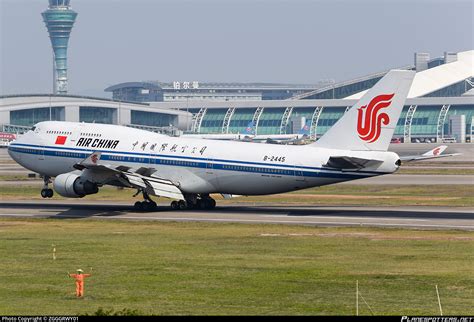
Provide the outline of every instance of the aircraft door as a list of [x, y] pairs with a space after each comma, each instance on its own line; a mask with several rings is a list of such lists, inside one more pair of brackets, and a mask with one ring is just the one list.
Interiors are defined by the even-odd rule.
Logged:
[[300, 168], [298, 164], [296, 166], [295, 164], [294, 172], [295, 184], [296, 182], [295, 188], [300, 189], [298, 188], [303, 188], [307, 187], [308, 182], [307, 181], [306, 177], [305, 177], [303, 169]]
[[[46, 145], [44, 138], [41, 138], [40, 141], [41, 148], [38, 154], [38, 160], [44, 160], [44, 152]], [[34, 131], [36, 135], [40, 136], [41, 134], [41, 132], [39, 128], [36, 128]]]
[[210, 156], [206, 159], [205, 179], [209, 184], [215, 188], [219, 188], [219, 181], [216, 172], [217, 168], [215, 164], [214, 163], [214, 158]]
[[212, 158], [208, 158], [206, 161], [206, 174], [210, 175], [214, 175], [214, 171], [213, 160]]

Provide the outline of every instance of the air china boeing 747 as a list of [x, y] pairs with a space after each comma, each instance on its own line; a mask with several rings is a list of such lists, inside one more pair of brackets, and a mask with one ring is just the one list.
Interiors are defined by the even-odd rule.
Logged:
[[[54, 177], [54, 190], [64, 197], [78, 198], [97, 193], [103, 185], [133, 188], [143, 195], [144, 201], [134, 203], [138, 210], [152, 210], [157, 207], [150, 195], [173, 199], [171, 205], [173, 209], [214, 208], [216, 203], [209, 195], [214, 193], [240, 195], [260, 195], [280, 193], [341, 182], [393, 173], [399, 168], [401, 161], [398, 155], [387, 150], [415, 74], [411, 71], [392, 70], [370, 90], [331, 128], [317, 142], [303, 146], [269, 145], [265, 144], [172, 137], [142, 130], [114, 125], [49, 121], [39, 123], [9, 147], [10, 156], [24, 167], [42, 175], [45, 183], [41, 193], [44, 198], [52, 198], [53, 190], [48, 187]], [[432, 153], [422, 158], [438, 157], [440, 153]]]

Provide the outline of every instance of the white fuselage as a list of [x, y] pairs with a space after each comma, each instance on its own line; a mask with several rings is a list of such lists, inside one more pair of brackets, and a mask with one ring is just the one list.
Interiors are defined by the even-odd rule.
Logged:
[[[303, 146], [271, 145], [246, 142], [225, 141], [172, 137], [137, 129], [113, 125], [65, 122], [39, 122], [35, 128], [10, 145], [9, 152], [13, 159], [26, 168], [38, 173], [52, 177], [75, 170], [73, 166], [97, 151], [101, 152], [100, 163], [112, 167], [125, 166], [133, 169], [150, 168], [156, 170], [153, 176], [170, 180], [178, 186], [183, 193], [194, 193], [198, 194], [219, 193], [245, 195], [260, 195], [284, 192], [391, 173], [398, 169], [396, 162], [399, 158], [397, 154], [390, 152], [358, 151], [340, 150]], [[323, 167], [331, 156], [346, 156], [384, 160], [379, 166], [353, 171], [342, 171]]]

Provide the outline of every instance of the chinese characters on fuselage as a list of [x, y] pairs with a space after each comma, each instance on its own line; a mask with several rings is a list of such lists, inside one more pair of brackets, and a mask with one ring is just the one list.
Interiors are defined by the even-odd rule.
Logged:
[[[77, 147], [95, 148], [112, 149], [116, 149], [120, 141], [121, 140], [101, 139], [96, 139], [84, 137], [80, 137], [76, 144]], [[159, 152], [181, 153], [185, 153], [187, 151], [193, 154], [198, 154], [203, 155], [207, 148], [207, 146], [191, 146], [185, 145], [181, 146], [177, 144], [162, 143], [158, 151]], [[143, 142], [140, 146], [138, 141], [132, 142], [132, 151], [138, 145], [144, 152], [148, 145], [150, 152], [155, 150], [159, 143], [153, 143], [149, 145], [149, 142]]]

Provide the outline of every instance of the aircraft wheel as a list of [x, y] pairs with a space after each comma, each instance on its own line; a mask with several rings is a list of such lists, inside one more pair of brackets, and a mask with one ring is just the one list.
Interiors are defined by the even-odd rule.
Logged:
[[214, 199], [210, 198], [209, 200], [208, 198], [208, 209], [214, 209], [216, 206], [216, 201]]
[[202, 209], [203, 210], [207, 208], [207, 203], [205, 199], [198, 199], [197, 202], [197, 207], [198, 209]]
[[173, 201], [172, 200], [171, 205], [172, 210], [176, 210], [179, 209], [179, 205], [177, 201]]
[[143, 202], [142, 204], [145, 211], [155, 211], [157, 207], [157, 204], [153, 201], [149, 201], [151, 202]]
[[180, 210], [184, 210], [188, 208], [188, 205], [186, 201], [182, 200], [181, 200], [178, 202], [178, 206]]
[[54, 193], [52, 189], [42, 189], [41, 192], [41, 196], [44, 198], [50, 198], [52, 197]]
[[216, 203], [214, 199], [210, 198], [206, 198], [201, 200], [200, 208], [203, 209], [208, 209], [206, 210], [214, 209], [216, 205]]
[[134, 206], [135, 210], [140, 211], [142, 211], [144, 208], [144, 206], [142, 202], [138, 201], [136, 202], [135, 202]]

